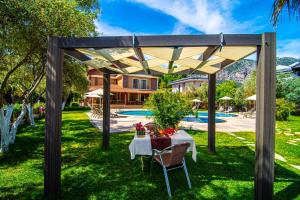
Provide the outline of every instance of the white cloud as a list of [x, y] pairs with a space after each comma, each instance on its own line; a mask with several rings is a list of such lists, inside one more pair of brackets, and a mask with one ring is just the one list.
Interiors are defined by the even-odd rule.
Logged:
[[174, 35], [185, 34], [189, 34], [191, 33], [187, 26], [181, 23], [179, 23], [175, 24], [175, 25], [172, 32], [170, 33]]
[[95, 19], [94, 23], [96, 27], [96, 30], [99, 34], [103, 35], [116, 36], [131, 35], [134, 34], [129, 31], [120, 27], [112, 26], [106, 23], [100, 22], [96, 20]]
[[277, 56], [280, 57], [289, 57], [300, 58], [300, 39], [288, 39], [286, 40], [282, 40], [278, 41], [277, 46]]
[[[177, 19], [180, 23], [194, 28], [205, 33], [218, 33], [222, 32], [227, 33], [232, 33], [249, 32], [249, 30], [253, 32], [257, 30], [252, 28], [256, 26], [257, 18], [251, 21], [247, 21], [241, 22], [234, 19], [231, 13], [235, 7], [235, 6], [240, 3], [236, 0], [220, 0], [222, 1], [214, 0], [127, 0], [133, 2], [141, 3], [148, 7], [158, 10]], [[257, 26], [258, 29], [262, 26]]]

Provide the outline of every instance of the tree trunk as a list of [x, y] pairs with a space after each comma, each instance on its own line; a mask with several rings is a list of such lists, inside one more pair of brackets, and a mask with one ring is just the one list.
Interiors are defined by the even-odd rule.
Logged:
[[27, 103], [29, 104], [26, 104], [28, 115], [30, 123], [30, 125], [33, 127], [35, 127], [35, 124], [33, 112], [33, 105], [32, 107], [31, 103]]
[[0, 152], [7, 152], [9, 149], [9, 144], [10, 136], [9, 138], [10, 128], [10, 123], [13, 111], [13, 106], [14, 105], [10, 104], [6, 106], [7, 108], [5, 112], [3, 106], [0, 110], [0, 125], [1, 137], [1, 141]]
[[12, 144], [15, 142], [15, 139], [18, 127], [22, 121], [26, 113], [26, 106], [24, 102], [22, 105], [22, 109], [20, 114], [17, 118], [12, 125], [12, 127], [11, 127], [9, 135], [10, 135], [9, 139], [9, 143]]

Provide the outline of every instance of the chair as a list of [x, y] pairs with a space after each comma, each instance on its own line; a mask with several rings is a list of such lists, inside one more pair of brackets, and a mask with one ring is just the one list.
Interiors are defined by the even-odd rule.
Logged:
[[150, 173], [152, 172], [153, 163], [154, 159], [156, 161], [162, 166], [163, 170], [168, 193], [169, 197], [171, 197], [171, 191], [169, 183], [168, 175], [168, 171], [175, 170], [173, 169], [183, 168], [185, 173], [189, 189], [190, 187], [191, 189], [191, 184], [190, 180], [185, 161], [184, 156], [187, 151], [187, 150], [190, 145], [189, 143], [180, 143], [182, 144], [177, 144], [173, 146], [168, 147], [161, 151], [157, 150], [158, 149], [153, 149], [153, 154], [151, 162], [151, 166]]
[[153, 131], [155, 132], [156, 131], [160, 128], [159, 125], [153, 122], [150, 122], [144, 125], [144, 127], [146, 127], [150, 132]]

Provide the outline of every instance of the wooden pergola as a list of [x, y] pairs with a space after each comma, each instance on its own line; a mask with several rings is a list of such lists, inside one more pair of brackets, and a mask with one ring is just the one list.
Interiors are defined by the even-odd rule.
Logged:
[[62, 90], [62, 74], [64, 53], [102, 71], [104, 77], [103, 82], [103, 149], [109, 148], [110, 123], [110, 74], [145, 74], [160, 75], [170, 73], [184, 74], [193, 73], [208, 73], [209, 81], [208, 104], [208, 152], [215, 152], [215, 107], [216, 85], [216, 72], [257, 51], [257, 94], [256, 132], [255, 191], [255, 199], [273, 199], [274, 167], [275, 114], [275, 82], [276, 38], [275, 33], [264, 33], [262, 34], [227, 34], [205, 35], [168, 35], [146, 36], [114, 36], [83, 38], [71, 38], [49, 37], [48, 42], [47, 65], [46, 74], [47, 78], [46, 87], [47, 103], [45, 139], [45, 163], [44, 186], [45, 196], [56, 196], [60, 193], [61, 171], [61, 130], [62, 120], [61, 116]]

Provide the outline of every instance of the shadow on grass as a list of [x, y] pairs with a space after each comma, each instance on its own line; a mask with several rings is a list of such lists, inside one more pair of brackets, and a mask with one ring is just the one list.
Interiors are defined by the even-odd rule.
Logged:
[[[167, 199], [167, 194], [162, 169], [156, 164], [150, 177], [149, 168], [150, 164], [147, 158], [142, 159], [138, 157], [134, 160], [130, 160], [128, 147], [133, 135], [132, 133], [122, 134], [112, 134], [111, 139], [111, 145], [109, 151], [102, 151], [101, 146], [101, 133], [91, 126], [88, 120], [82, 113], [71, 112], [63, 114], [62, 143], [62, 187], [61, 195], [62, 199]], [[206, 145], [207, 137], [207, 132], [191, 132], [196, 141], [198, 153], [197, 158], [197, 164], [192, 161], [190, 152], [186, 157], [187, 164], [192, 184], [192, 190], [188, 189], [183, 171], [179, 170], [170, 172], [169, 178], [174, 199], [253, 199], [254, 163], [254, 152], [246, 146], [237, 143], [225, 134], [217, 135], [217, 154], [208, 154]], [[43, 145], [44, 131], [43, 122], [39, 122], [37, 129], [26, 128], [18, 135], [16, 143], [8, 154], [0, 156], [0, 179], [5, 181], [0, 181], [0, 199], [39, 199], [43, 197]], [[300, 194], [299, 188], [300, 176], [282, 165], [276, 164], [275, 171], [275, 199], [294, 199]], [[9, 173], [14, 173], [14, 176]]]

